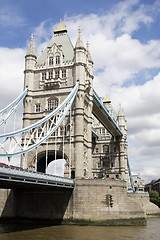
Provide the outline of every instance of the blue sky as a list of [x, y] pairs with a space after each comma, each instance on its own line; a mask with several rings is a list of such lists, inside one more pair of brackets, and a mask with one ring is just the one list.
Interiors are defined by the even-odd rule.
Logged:
[[83, 39], [85, 44], [89, 39], [91, 56], [94, 62], [94, 87], [98, 93], [103, 97], [107, 95], [111, 98], [114, 109], [118, 111], [119, 103], [123, 106], [128, 122], [128, 139], [129, 145], [128, 152], [131, 166], [133, 171], [137, 173], [140, 172], [142, 177], [147, 181], [154, 179], [159, 178], [160, 166], [160, 109], [159, 105], [160, 101], [160, 39], [160, 0], [110, 0], [74, 1], [70, 0], [66, 1], [43, 0], [0, 0], [0, 74], [1, 78], [0, 85], [1, 92], [0, 99], [1, 108], [23, 91], [23, 84], [24, 57], [26, 53], [31, 33], [34, 33], [34, 44], [37, 55], [40, 55], [41, 51], [52, 36], [55, 26], [59, 24], [59, 19], [62, 18], [62, 22], [67, 25], [68, 33], [74, 46], [77, 38], [77, 29], [81, 25]]

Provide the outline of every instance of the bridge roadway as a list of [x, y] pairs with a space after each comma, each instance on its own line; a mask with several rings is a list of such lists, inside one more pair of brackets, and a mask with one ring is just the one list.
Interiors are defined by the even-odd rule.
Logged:
[[71, 179], [63, 177], [47, 174], [39, 172], [33, 171], [28, 170], [17, 167], [14, 167], [0, 164], [0, 188], [8, 189], [27, 188], [41, 189], [54, 188], [66, 188], [73, 189], [74, 187], [74, 181]]
[[94, 89], [93, 91], [93, 113], [95, 116], [102, 124], [113, 136], [118, 137], [116, 136], [121, 137], [123, 134], [118, 124], [117, 119], [115, 119], [113, 115], [107, 108], [104, 104], [102, 100], [95, 91]]

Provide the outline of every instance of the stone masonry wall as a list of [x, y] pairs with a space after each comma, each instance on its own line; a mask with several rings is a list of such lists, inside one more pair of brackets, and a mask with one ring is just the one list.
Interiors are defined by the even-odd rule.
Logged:
[[94, 221], [101, 221], [113, 219], [130, 219], [135, 218], [139, 219], [141, 218], [145, 218], [145, 212], [140, 203], [133, 198], [132, 197], [128, 197], [126, 183], [121, 181], [112, 180], [92, 179], [86, 180], [75, 180], [75, 188], [73, 194], [73, 219], [82, 219]]

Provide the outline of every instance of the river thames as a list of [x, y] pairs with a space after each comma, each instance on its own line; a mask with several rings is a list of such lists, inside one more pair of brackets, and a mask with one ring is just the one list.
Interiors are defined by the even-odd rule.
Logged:
[[124, 226], [126, 227], [121, 226], [117, 227], [117, 226], [113, 227], [89, 226], [62, 225], [56, 226], [40, 226], [33, 224], [0, 224], [0, 240], [58, 240], [142, 240], [160, 240], [160, 217], [156, 217], [154, 218], [149, 218], [147, 221], [147, 226]]

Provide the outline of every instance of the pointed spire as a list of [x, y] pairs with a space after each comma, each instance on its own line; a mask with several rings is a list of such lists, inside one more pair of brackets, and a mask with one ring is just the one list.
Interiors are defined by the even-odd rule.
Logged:
[[124, 117], [125, 115], [124, 114], [124, 110], [122, 108], [121, 104], [119, 104], [119, 109], [118, 116]]
[[35, 56], [36, 58], [36, 56], [33, 43], [33, 38], [34, 40], [33, 34], [31, 34], [30, 41], [30, 43], [26, 56]]
[[79, 33], [78, 38], [76, 43], [75, 48], [84, 48], [83, 40], [82, 39], [81, 32], [82, 30], [80, 26], [78, 30]]
[[87, 53], [88, 61], [93, 63], [89, 49], [89, 45], [90, 45], [88, 41], [87, 42], [86, 47]]

